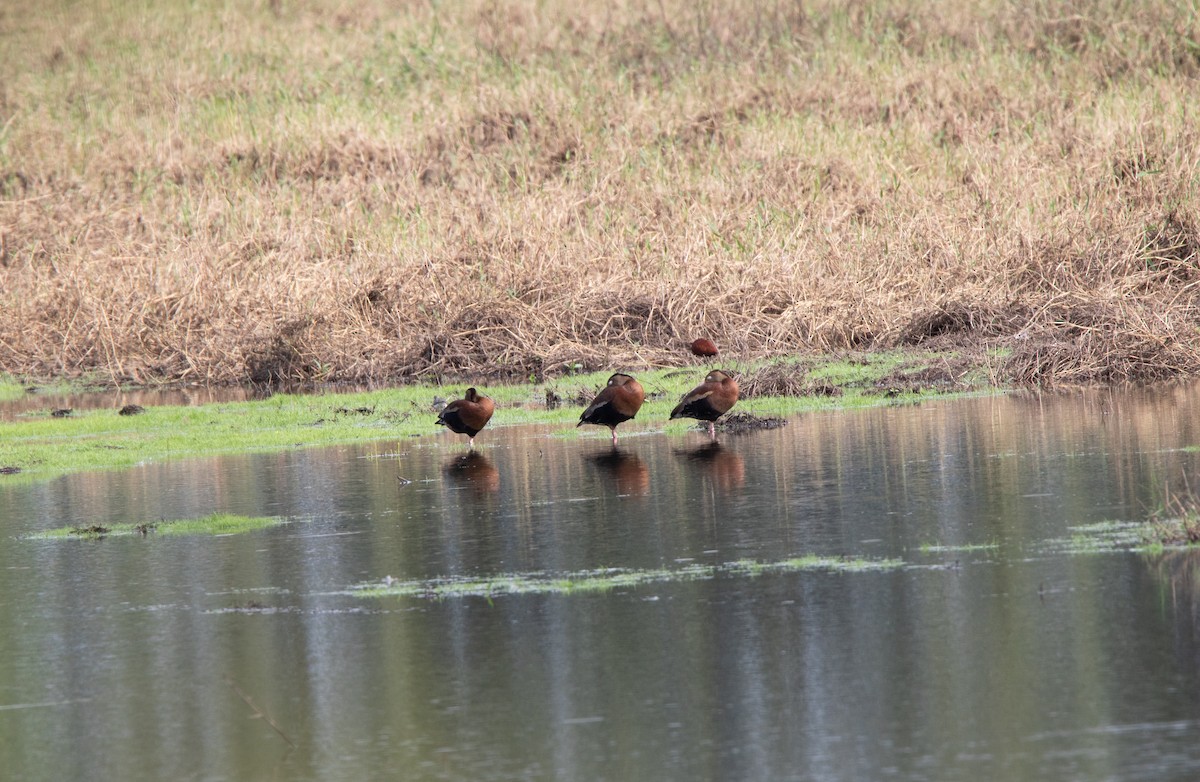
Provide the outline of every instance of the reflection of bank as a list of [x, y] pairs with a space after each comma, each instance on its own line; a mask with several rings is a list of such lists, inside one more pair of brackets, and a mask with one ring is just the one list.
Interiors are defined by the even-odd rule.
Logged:
[[684, 457], [689, 465], [711, 478], [715, 488], [722, 491], [738, 488], [744, 484], [745, 466], [742, 458], [737, 452], [727, 448], [717, 441], [712, 441], [696, 448], [674, 452]]
[[451, 480], [464, 486], [468, 486], [479, 492], [494, 492], [498, 490], [500, 485], [500, 475], [498, 470], [483, 453], [473, 450], [468, 453], [456, 456], [448, 461], [443, 468], [446, 475]]
[[[1200, 551], [1191, 547], [1196, 541], [1190, 541], [1188, 548], [1165, 548], [1162, 552], [1147, 554], [1144, 559], [1151, 564], [1156, 578], [1169, 587], [1172, 601], [1178, 604], [1185, 604], [1189, 611], [1194, 611], [1200, 603]], [[1167, 541], [1171, 545], [1179, 545], [1185, 542], [1181, 541]], [[1180, 530], [1185, 533], [1183, 522], [1180, 522]]]
[[650, 481], [649, 467], [635, 454], [615, 447], [610, 450], [590, 455], [589, 460], [614, 482], [619, 494], [630, 495], [643, 495], [649, 493]]

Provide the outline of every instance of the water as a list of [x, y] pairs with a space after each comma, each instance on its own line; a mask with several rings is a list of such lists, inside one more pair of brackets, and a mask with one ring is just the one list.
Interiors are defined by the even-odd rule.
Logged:
[[[1198, 390], [1179, 388], [1156, 392], [972, 400], [794, 418], [786, 428], [724, 439], [715, 450], [701, 433], [670, 437], [629, 427], [615, 456], [601, 428], [579, 441], [536, 426], [484, 431], [475, 458], [449, 434], [373, 445], [153, 465], [125, 472], [75, 475], [38, 485], [0, 487], [0, 763], [5, 779], [144, 779], [1013, 780], [1196, 779], [1200, 767], [1200, 648], [1197, 561], [1188, 554], [1073, 553], [1068, 543], [1082, 528], [1109, 520], [1143, 520], [1164, 492], [1197, 478]], [[670, 570], [748, 560], [775, 562], [806, 554], [906, 562], [905, 567], [871, 572], [805, 571], [657, 582], [610, 591], [432, 599], [357, 597], [353, 586], [392, 579], [574, 572], [609, 567]], [[45, 541], [22, 536], [55, 527], [198, 517], [216, 511], [286, 517], [286, 525], [238, 536]]]

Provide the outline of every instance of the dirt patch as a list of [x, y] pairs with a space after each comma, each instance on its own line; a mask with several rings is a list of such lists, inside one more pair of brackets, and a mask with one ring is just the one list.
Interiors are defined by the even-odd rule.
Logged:
[[782, 418], [758, 416], [747, 412], [736, 412], [730, 414], [716, 425], [717, 429], [723, 432], [734, 433], [742, 433], [779, 428], [786, 425], [787, 421]]

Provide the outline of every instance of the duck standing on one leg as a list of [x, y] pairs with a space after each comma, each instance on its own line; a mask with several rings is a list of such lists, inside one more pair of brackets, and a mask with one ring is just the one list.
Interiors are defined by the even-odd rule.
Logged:
[[464, 398], [450, 403], [440, 411], [436, 424], [448, 427], [452, 432], [468, 435], [470, 448], [474, 447], [474, 436], [487, 425], [494, 412], [494, 402], [490, 397], [479, 395], [474, 387], [467, 389]]
[[608, 380], [606, 385], [583, 412], [577, 425], [590, 424], [607, 426], [611, 429], [612, 445], [616, 446], [616, 427], [621, 423], [634, 418], [642, 405], [645, 397], [644, 390], [638, 381], [630, 375], [622, 373], [615, 373]]
[[738, 399], [738, 387], [736, 381], [723, 370], [713, 370], [706, 377], [703, 383], [686, 394], [670, 414], [671, 419], [686, 417], [708, 422], [709, 437], [715, 440], [715, 421], [731, 409]]

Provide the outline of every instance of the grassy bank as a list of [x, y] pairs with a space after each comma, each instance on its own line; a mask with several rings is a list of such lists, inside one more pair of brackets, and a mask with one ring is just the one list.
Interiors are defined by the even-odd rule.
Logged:
[[49, 0], [0, 10], [0, 370], [44, 377], [100, 371], [116, 382], [347, 381], [418, 376], [553, 377], [578, 364], [585, 369], [680, 365], [685, 341], [707, 334], [742, 361], [785, 353], [915, 345], [989, 347], [1006, 351], [1001, 377], [1031, 383], [1149, 380], [1200, 370], [1200, 197], [1199, 20], [1189, 4], [987, 0], [945, 6], [910, 1], [649, 3], [490, 1], [431, 4], [316, 0], [197, 4]]
[[[171, 459], [439, 435], [461, 448], [465, 439], [435, 426], [434, 398], [458, 398], [465, 386], [437, 387], [415, 385], [367, 392], [315, 394], [277, 394], [265, 400], [191, 406], [154, 406], [137, 415], [121, 416], [114, 408], [76, 411], [65, 417], [52, 417], [49, 410], [32, 411], [0, 425], [0, 480], [7, 484], [42, 480], [80, 470], [115, 469]], [[735, 410], [765, 416], [781, 416], [808, 410], [857, 407], [907, 401], [933, 394], [962, 393], [987, 382], [979, 375], [953, 374], [954, 357], [915, 353], [871, 353], [802, 364], [777, 362], [746, 368], [742, 380], [748, 391]], [[486, 442], [487, 432], [507, 425], [538, 423], [562, 426], [561, 436], [599, 435], [593, 428], [575, 429], [581, 410], [607, 381], [607, 372], [563, 377], [549, 383], [479, 387], [497, 402], [497, 411], [480, 441]], [[636, 420], [622, 429], [653, 427], [680, 433], [695, 422], [680, 420], [668, 422], [668, 414], [683, 393], [702, 380], [704, 369], [656, 370], [638, 374], [648, 397]]]

